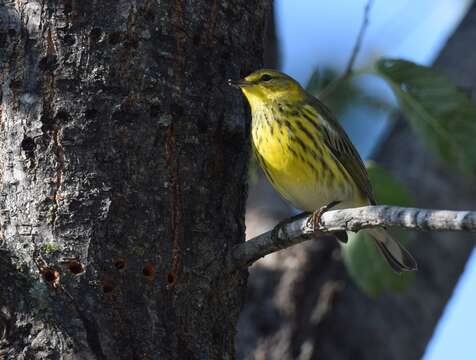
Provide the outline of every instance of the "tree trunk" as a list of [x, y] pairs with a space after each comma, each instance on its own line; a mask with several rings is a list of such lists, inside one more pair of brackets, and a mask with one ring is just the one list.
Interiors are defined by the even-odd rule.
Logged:
[[[309, 242], [292, 249], [286, 254], [278, 254], [256, 266], [250, 278], [249, 299], [240, 321], [238, 343], [242, 346], [241, 357], [256, 359], [420, 359], [474, 245], [474, 235], [467, 233], [417, 233], [410, 249], [419, 262], [419, 270], [411, 287], [403, 294], [387, 293], [376, 299], [370, 299], [361, 293], [348, 277], [338, 255], [338, 249], [333, 241]], [[413, 193], [419, 207], [455, 209], [475, 209], [476, 189], [433, 157], [415, 136], [407, 123], [400, 119], [380, 147], [375, 159], [404, 182]], [[473, 6], [438, 58], [435, 66], [450, 76], [456, 83], [472, 89], [476, 100], [476, 74], [474, 70], [476, 51], [473, 45], [476, 41], [476, 5]]]
[[244, 210], [249, 139], [242, 97], [226, 85], [226, 79], [238, 77], [260, 66], [268, 1], [121, 1], [20, 1], [0, 3], [0, 225], [0, 358], [8, 359], [234, 359], [234, 338], [236, 323], [245, 292], [247, 272], [224, 273], [223, 255], [230, 247], [244, 240]]

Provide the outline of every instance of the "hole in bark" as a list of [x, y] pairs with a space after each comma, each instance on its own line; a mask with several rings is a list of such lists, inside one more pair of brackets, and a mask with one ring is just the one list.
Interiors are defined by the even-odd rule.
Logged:
[[74, 259], [67, 261], [67, 266], [69, 271], [74, 275], [77, 276], [84, 273], [85, 271], [85, 266], [81, 263], [75, 259]]
[[17, 33], [15, 29], [8, 29], [8, 34], [10, 37], [14, 37], [16, 34]]
[[116, 268], [116, 269], [120, 270], [124, 269], [127, 265], [127, 261], [126, 258], [121, 258], [123, 257], [119, 258], [114, 261], [114, 265]]
[[153, 264], [149, 264], [144, 267], [142, 272], [145, 277], [152, 278], [155, 276], [156, 271], [155, 266], [151, 265]]
[[176, 274], [172, 272], [169, 272], [167, 275], [167, 282], [170, 284], [175, 284], [176, 278]]
[[101, 284], [102, 289], [104, 293], [109, 293], [113, 291], [114, 290], [114, 286], [111, 282], [107, 280], [103, 280]]
[[55, 287], [59, 284], [60, 277], [60, 273], [55, 269], [50, 267], [45, 267], [40, 270], [40, 272], [44, 280], [52, 286]]
[[24, 152], [30, 157], [32, 156], [34, 151], [36, 147], [36, 145], [33, 139], [29, 137], [24, 137], [24, 138], [21, 143], [21, 147]]
[[44, 279], [48, 282], [54, 281], [57, 276], [55, 271], [52, 269], [46, 269], [45, 271], [44, 269], [43, 275]]
[[75, 40], [74, 36], [68, 34], [63, 37], [63, 41], [65, 46], [70, 46], [74, 45], [76, 41]]
[[100, 28], [93, 28], [90, 33], [90, 37], [91, 41], [96, 43], [100, 38], [102, 33], [102, 29]]
[[98, 112], [96, 109], [89, 109], [85, 111], [85, 115], [86, 119], [90, 120], [91, 119], [95, 118]]
[[120, 32], [112, 32], [109, 36], [109, 42], [111, 45], [115, 45], [122, 41], [123, 39], [123, 34]]
[[152, 117], [156, 117], [160, 112], [160, 106], [156, 104], [152, 105], [151, 104], [150, 111], [150, 116]]

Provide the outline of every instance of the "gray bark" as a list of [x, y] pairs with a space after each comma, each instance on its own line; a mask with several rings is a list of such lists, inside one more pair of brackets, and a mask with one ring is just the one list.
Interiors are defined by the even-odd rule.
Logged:
[[[474, 244], [474, 235], [470, 233], [416, 233], [410, 249], [419, 263], [419, 270], [411, 287], [403, 294], [386, 293], [376, 299], [369, 299], [357, 289], [346, 273], [334, 241], [308, 242], [271, 256], [255, 266], [250, 277], [249, 298], [241, 317], [237, 342], [241, 346], [240, 357], [260, 359], [420, 359], [444, 308], [463, 269]], [[422, 145], [405, 122], [400, 118], [376, 152], [376, 160], [407, 185], [420, 207], [454, 209], [474, 209], [476, 196], [474, 186], [453, 173]], [[476, 5], [473, 5], [465, 18], [440, 54], [435, 66], [450, 76], [458, 84], [472, 90], [472, 96], [476, 99], [476, 73], [474, 69], [476, 50], [473, 45], [476, 41]]]
[[0, 1], [0, 243], [0, 359], [233, 359], [235, 327], [244, 296], [247, 271], [223, 272], [227, 250], [244, 239], [244, 213], [248, 131], [242, 97], [226, 85], [226, 79], [239, 77], [260, 66], [268, 1], [110, 1]]

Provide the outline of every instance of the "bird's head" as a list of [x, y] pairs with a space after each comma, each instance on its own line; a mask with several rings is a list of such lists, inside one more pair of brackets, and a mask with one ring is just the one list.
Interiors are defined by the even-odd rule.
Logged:
[[260, 104], [275, 100], [285, 99], [292, 102], [301, 99], [305, 92], [297, 81], [287, 75], [275, 70], [267, 69], [262, 69], [254, 72], [247, 76], [243, 79], [238, 81], [229, 80], [229, 85], [240, 88], [250, 103], [251, 106]]

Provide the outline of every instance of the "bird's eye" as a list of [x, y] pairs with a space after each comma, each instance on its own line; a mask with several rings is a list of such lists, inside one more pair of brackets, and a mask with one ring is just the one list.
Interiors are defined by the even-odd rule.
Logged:
[[271, 75], [267, 74], [265, 74], [261, 76], [260, 81], [268, 81], [272, 79]]

